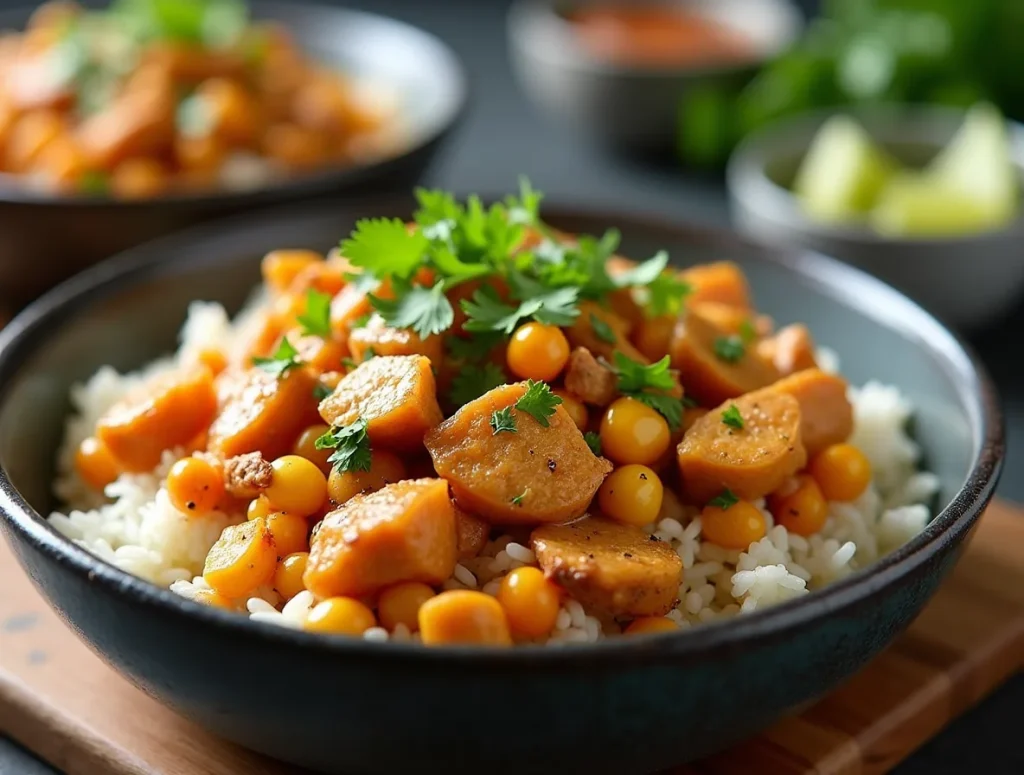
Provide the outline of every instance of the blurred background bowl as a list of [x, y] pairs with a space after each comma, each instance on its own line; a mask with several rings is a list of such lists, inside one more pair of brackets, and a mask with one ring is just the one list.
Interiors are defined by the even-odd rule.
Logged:
[[[544, 111], [583, 134], [616, 149], [646, 155], [663, 155], [675, 148], [681, 111], [687, 110], [691, 100], [737, 92], [762, 66], [795, 40], [802, 28], [802, 14], [787, 0], [662, 0], [643, 7], [660, 6], [703, 20], [735, 36], [747, 47], [742, 55], [711, 61], [696, 57], [688, 63], [631, 62], [599, 55], [582, 38], [569, 15], [593, 3], [549, 0], [521, 0], [513, 5], [509, 18], [510, 50], [514, 72], [529, 98]], [[610, 7], [629, 8], [625, 2]]]
[[[749, 136], [736, 150], [727, 169], [727, 182], [734, 223], [741, 232], [766, 244], [795, 246], [818, 251], [858, 266], [896, 286], [949, 323], [964, 329], [979, 327], [1009, 310], [1024, 285], [1024, 220], [1020, 217], [1005, 229], [964, 236], [934, 238], [888, 237], [861, 226], [834, 225], [813, 220], [804, 213], [790, 188], [799, 165], [819, 128], [835, 112], [823, 111], [787, 119]], [[927, 161], [949, 142], [964, 121], [964, 112], [948, 108], [916, 105], [852, 107], [840, 111], [856, 119], [874, 140], [900, 160], [916, 165]], [[1024, 126], [1008, 121], [1013, 164], [1024, 182]]]
[[[436, 37], [403, 22], [365, 12], [285, 2], [251, 2], [252, 20], [276, 20], [287, 27], [306, 54], [357, 78], [388, 86], [397, 96], [407, 142], [398, 154], [375, 163], [300, 175], [248, 192], [217, 192], [135, 201], [53, 196], [35, 191], [10, 177], [0, 189], [0, 303], [17, 307], [62, 279], [95, 262], [143, 241], [212, 217], [288, 201], [334, 196], [360, 195], [382, 190], [405, 190], [418, 179], [464, 111], [468, 88], [463, 67], [451, 49]], [[0, 14], [1, 29], [23, 29], [33, 8]]]

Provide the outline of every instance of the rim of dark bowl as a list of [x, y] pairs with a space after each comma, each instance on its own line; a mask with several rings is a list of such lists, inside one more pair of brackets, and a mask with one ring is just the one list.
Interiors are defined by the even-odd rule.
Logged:
[[[616, 62], [594, 54], [581, 45], [563, 11], [589, 4], [584, 0], [516, 0], [509, 9], [508, 24], [510, 35], [516, 45], [547, 64], [581, 72], [607, 76], [649, 79], [673, 79], [681, 77], [703, 77], [745, 72], [757, 67], [777, 55], [798, 38], [805, 25], [803, 17], [792, 0], [764, 0], [756, 5], [777, 16], [780, 26], [773, 40], [760, 43], [751, 49], [749, 56], [729, 61], [709, 62], [675, 66], [631, 65]], [[749, 36], [749, 31], [737, 28], [734, 22], [727, 21], [728, 3], [742, 0], [722, 0], [718, 3], [698, 0], [683, 4], [698, 9], [697, 15], [717, 20], [723, 26]], [[678, 0], [654, 0], [662, 4], [680, 5]]]
[[[780, 226], [825, 238], [870, 245], [895, 245], [913, 247], [951, 247], [962, 250], [967, 243], [1024, 238], [1024, 204], [1014, 220], [1002, 227], [974, 233], [942, 236], [890, 236], [878, 233], [865, 224], [847, 225], [814, 221], [802, 211], [793, 191], [775, 181], [766, 171], [769, 166], [783, 157], [802, 154], [819, 128], [831, 117], [842, 115], [851, 117], [863, 125], [886, 120], [895, 128], [887, 129], [883, 140], [875, 130], [868, 133], [882, 146], [901, 143], [892, 139], [897, 133], [906, 137], [904, 142], [932, 147], [937, 153], [943, 146], [938, 142], [925, 142], [919, 137], [929, 131], [928, 125], [947, 127], [955, 131], [963, 122], [967, 110], [944, 106], [900, 103], [880, 103], [873, 105], [848, 106], [807, 111], [773, 122], [743, 139], [730, 156], [726, 170], [726, 184], [731, 198], [747, 210]], [[1024, 124], [1004, 117], [1008, 131], [1012, 161], [1020, 179], [1024, 182]]]
[[[350, 185], [377, 177], [381, 171], [400, 166], [453, 131], [465, 116], [471, 99], [471, 86], [467, 69], [452, 47], [435, 34], [405, 21], [376, 12], [309, 2], [277, 0], [247, 0], [247, 4], [263, 18], [278, 20], [288, 26], [288, 19], [304, 14], [319, 14], [360, 18], [390, 25], [436, 49], [445, 70], [443, 77], [451, 83], [452, 95], [445, 109], [426, 131], [413, 132], [414, 140], [396, 153], [384, 155], [369, 162], [345, 166], [340, 165], [286, 176], [252, 189], [232, 190], [217, 187], [186, 194], [175, 194], [140, 200], [118, 199], [110, 196], [58, 195], [35, 189], [13, 174], [0, 173], [0, 204], [81, 209], [118, 207], [126, 209], [164, 208], [177, 209], [209, 208], [226, 205], [256, 205], [331, 191], [341, 184]], [[23, 6], [0, 11], [0, 29], [21, 29], [36, 6]], [[106, 0], [78, 0], [89, 10], [107, 5]], [[303, 40], [297, 37], [301, 49]]]
[[[383, 643], [310, 633], [252, 621], [248, 617], [196, 603], [107, 563], [59, 533], [22, 497], [0, 466], [0, 516], [36, 549], [80, 578], [131, 604], [155, 608], [186, 626], [202, 624], [286, 647], [310, 649], [369, 660], [467, 660], [509, 669], [522, 664], [557, 670], [642, 660], [668, 662], [699, 654], [726, 653], [753, 638], [787, 638], [809, 621], [859, 602], [923, 564], [944, 547], [963, 538], [994, 491], [1004, 456], [1003, 417], [994, 385], [979, 360], [958, 336], [901, 293], [859, 270], [814, 252], [776, 252], [759, 247], [722, 230], [697, 227], [631, 212], [551, 206], [544, 217], [552, 222], [584, 218], [618, 225], [625, 230], [656, 230], [702, 246], [752, 249], [762, 259], [788, 269], [822, 293], [890, 327], [939, 355], [968, 411], [974, 446], [970, 471], [953, 498], [918, 535], [893, 552], [849, 576], [799, 598], [737, 617], [677, 632], [552, 647], [526, 645], [504, 650], [475, 647], [427, 647], [414, 643]], [[115, 294], [131, 284], [206, 262], [193, 256], [188, 246], [244, 230], [253, 223], [251, 214], [202, 225], [140, 246], [73, 276], [28, 306], [0, 332], [0, 407], [4, 402], [19, 365], [62, 324], [66, 313]], [[294, 206], [260, 219], [265, 225], [288, 220], [310, 210]], [[379, 202], [407, 202], [390, 197]], [[328, 207], [313, 212], [327, 214]]]

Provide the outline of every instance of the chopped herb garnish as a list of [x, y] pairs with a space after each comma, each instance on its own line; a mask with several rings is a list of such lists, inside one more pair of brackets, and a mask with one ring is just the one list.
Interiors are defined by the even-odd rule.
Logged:
[[318, 402], [322, 401], [331, 395], [333, 391], [330, 387], [322, 383], [317, 383], [313, 389], [313, 396]]
[[493, 430], [493, 435], [503, 432], [517, 432], [516, 420], [512, 413], [512, 407], [510, 406], [493, 412], [490, 419], [490, 424]]
[[649, 284], [641, 289], [645, 297], [644, 311], [648, 316], [653, 317], [668, 315], [678, 315], [686, 298], [692, 291], [692, 285], [681, 279], [672, 269], [662, 273]]
[[330, 313], [331, 296], [313, 289], [309, 289], [306, 298], [306, 309], [304, 314], [298, 316], [297, 320], [301, 325], [304, 334], [319, 336], [325, 338], [331, 336]]
[[444, 294], [444, 283], [440, 281], [430, 288], [400, 283], [396, 280], [392, 282], [396, 292], [396, 299], [385, 299], [374, 295], [370, 296], [371, 303], [388, 325], [397, 328], [411, 329], [424, 340], [432, 334], [439, 334], [447, 330], [454, 321], [454, 311], [450, 302]]
[[602, 445], [600, 435], [595, 432], [589, 431], [584, 434], [584, 439], [594, 455], [600, 457], [603, 453]]
[[363, 353], [361, 361], [357, 362], [352, 357], [344, 357], [341, 362], [346, 370], [350, 371], [373, 358], [376, 357], [376, 353], [373, 347], [367, 347]]
[[542, 426], [546, 428], [550, 425], [549, 418], [556, 412], [556, 407], [562, 403], [562, 399], [553, 393], [547, 383], [528, 380], [526, 391], [515, 404], [515, 409], [530, 415]]
[[665, 392], [677, 390], [678, 386], [672, 372], [669, 367], [670, 357], [666, 356], [654, 364], [645, 365], [631, 359], [617, 351], [614, 356], [615, 363], [614, 368], [618, 376], [618, 389], [621, 394], [639, 401], [663, 415], [673, 429], [678, 428], [682, 420], [683, 400]]
[[488, 356], [494, 348], [505, 340], [504, 335], [499, 332], [479, 333], [470, 338], [450, 337], [445, 342], [448, 353], [452, 358], [462, 361], [478, 361]]
[[420, 231], [410, 231], [402, 220], [380, 218], [359, 220], [352, 235], [341, 244], [341, 252], [351, 263], [378, 279], [390, 278], [409, 279], [422, 264], [423, 256], [429, 244], [428, 238]]
[[473, 366], [461, 369], [453, 380], [449, 396], [451, 403], [456, 406], [461, 406], [472, 401], [491, 390], [506, 383], [506, 376], [503, 370], [498, 365], [489, 362], [480, 367]]
[[278, 377], [285, 375], [288, 371], [302, 365], [298, 352], [287, 338], [283, 338], [277, 349], [271, 357], [253, 357], [254, 365]]
[[529, 488], [526, 488], [520, 495], [514, 496], [511, 500], [512, 505], [521, 505], [523, 500], [529, 492]]
[[752, 322], [749, 318], [745, 318], [740, 324], [739, 329], [739, 334], [741, 341], [745, 344], [749, 344], [755, 341], [757, 337], [757, 334]]
[[716, 497], [709, 501], [707, 505], [719, 508], [723, 510], [727, 510], [732, 506], [739, 502], [739, 499], [730, 489], [726, 488]]
[[372, 316], [369, 312], [356, 318], [349, 324], [349, 328], [353, 330], [366, 327]]
[[721, 360], [728, 363], [736, 363], [745, 355], [745, 346], [742, 339], [738, 336], [734, 336], [720, 337], [716, 339], [713, 346], [715, 355]]
[[350, 425], [331, 429], [316, 440], [315, 449], [334, 449], [328, 460], [338, 472], [361, 471], [370, 471], [372, 460], [370, 442], [367, 432], [367, 421], [361, 418]]
[[607, 343], [612, 344], [617, 343], [618, 339], [613, 329], [606, 321], [591, 312], [590, 319], [590, 325], [595, 335], [601, 340]]
[[685, 408], [695, 408], [699, 406], [698, 402], [692, 398], [688, 396], [684, 396], [681, 400], [682, 406]]
[[531, 318], [548, 325], [563, 326], [571, 325], [580, 312], [576, 306], [579, 294], [577, 288], [565, 287], [537, 294], [515, 306], [503, 302], [491, 286], [476, 291], [470, 300], [462, 300], [461, 305], [468, 318], [464, 326], [465, 330], [473, 332], [487, 332], [496, 331], [510, 335], [524, 318]]
[[744, 429], [744, 420], [738, 408], [735, 404], [730, 404], [730, 406], [723, 410], [721, 416], [723, 423], [731, 428], [740, 429]]

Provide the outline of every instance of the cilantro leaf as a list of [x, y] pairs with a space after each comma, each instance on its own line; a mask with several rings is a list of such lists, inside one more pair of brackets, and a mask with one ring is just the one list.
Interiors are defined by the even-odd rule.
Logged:
[[675, 390], [676, 384], [669, 367], [670, 359], [667, 355], [657, 362], [650, 365], [645, 365], [631, 359], [619, 352], [614, 352], [615, 370], [619, 376], [618, 390], [625, 395], [643, 391], [647, 389], [664, 390]]
[[271, 357], [256, 357], [252, 359], [255, 366], [278, 377], [282, 377], [290, 370], [301, 366], [302, 362], [299, 357], [299, 353], [285, 336]]
[[371, 303], [388, 325], [396, 328], [411, 329], [424, 340], [432, 334], [440, 334], [449, 328], [454, 320], [454, 311], [450, 302], [444, 294], [444, 282], [439, 280], [432, 288], [395, 283], [396, 299], [384, 299], [374, 295], [369, 296]]
[[525, 488], [523, 492], [516, 496], [511, 499], [511, 503], [514, 505], [522, 505], [523, 500], [529, 492], [529, 488]]
[[676, 390], [677, 386], [669, 366], [670, 358], [666, 356], [654, 364], [646, 365], [634, 361], [621, 353], [616, 352], [614, 356], [615, 362], [615, 370], [618, 376], [618, 389], [621, 394], [643, 403], [663, 415], [672, 429], [678, 428], [682, 422], [683, 400], [665, 392]]
[[503, 432], [517, 432], [517, 427], [515, 418], [512, 414], [512, 407], [510, 406], [493, 412], [490, 419], [490, 424], [493, 430], [493, 435]]
[[526, 391], [515, 404], [516, 409], [533, 417], [541, 426], [546, 428], [550, 426], [549, 417], [555, 413], [556, 407], [562, 403], [562, 399], [553, 393], [547, 383], [528, 380]]
[[369, 312], [354, 319], [349, 325], [350, 330], [366, 327], [368, 324], [372, 316]]
[[718, 337], [714, 342], [713, 347], [715, 355], [721, 360], [728, 363], [736, 363], [745, 355], [745, 346], [742, 340], [739, 336], [733, 335], [725, 337]]
[[646, 405], [660, 414], [665, 418], [671, 429], [675, 430], [681, 425], [683, 412], [683, 404], [681, 400], [667, 394], [659, 393], [644, 392], [628, 396]]
[[720, 494], [708, 502], [707, 505], [719, 508], [723, 510], [727, 510], [732, 506], [739, 502], [739, 498], [729, 489], [725, 488]]
[[535, 224], [539, 222], [539, 210], [543, 195], [532, 188], [530, 181], [526, 176], [519, 176], [519, 193], [518, 197], [511, 196], [506, 198], [506, 204], [509, 219], [514, 223], [529, 224]]
[[661, 276], [668, 264], [668, 253], [660, 250], [655, 256], [627, 270], [616, 275], [613, 279], [614, 284], [620, 288], [639, 286], [647, 286]]
[[603, 453], [601, 438], [599, 434], [595, 432], [589, 431], [584, 434], [584, 440], [595, 456], [601, 457]]
[[322, 383], [318, 382], [313, 389], [313, 395], [315, 400], [319, 402], [322, 401], [331, 395], [333, 391], [330, 387]]
[[723, 423], [731, 428], [740, 429], [744, 429], [744, 420], [738, 408], [735, 404], [730, 404], [730, 406], [723, 410], [721, 416]]
[[590, 319], [591, 327], [595, 335], [601, 340], [610, 344], [616, 344], [618, 339], [614, 331], [608, 323], [591, 312]]
[[485, 263], [476, 262], [468, 263], [461, 261], [452, 250], [444, 245], [432, 250], [432, 263], [445, 277], [449, 278], [448, 286], [494, 273], [492, 267]]
[[314, 446], [317, 450], [334, 449], [328, 460], [336, 470], [342, 473], [352, 471], [370, 471], [372, 462], [370, 442], [367, 432], [367, 421], [361, 418], [349, 425], [337, 428], [332, 428], [317, 439]]
[[472, 401], [491, 390], [506, 383], [506, 376], [503, 370], [495, 364], [489, 362], [480, 367], [463, 368], [454, 378], [449, 394], [449, 399], [454, 406], [461, 406]]
[[517, 307], [501, 301], [493, 287], [486, 287], [476, 290], [471, 299], [462, 299], [461, 305], [468, 318], [463, 329], [473, 332], [483, 332], [498, 331], [510, 336], [523, 318], [532, 318], [547, 325], [570, 326], [580, 312], [576, 304], [578, 297], [578, 289], [569, 287], [556, 289], [522, 301]]
[[745, 344], [749, 344], [755, 341], [757, 337], [757, 334], [752, 322], [749, 318], [745, 318], [740, 324], [739, 329], [739, 334], [741, 341]]
[[445, 344], [449, 355], [456, 360], [475, 362], [485, 358], [506, 338], [499, 332], [484, 332], [468, 338], [454, 336], [447, 338]]
[[450, 193], [442, 190], [433, 189], [417, 188], [414, 193], [419, 206], [415, 214], [415, 221], [422, 226], [428, 226], [445, 221], [453, 223], [459, 219], [462, 213], [462, 208]]
[[659, 275], [643, 289], [645, 297], [644, 310], [649, 316], [676, 315], [681, 311], [685, 299], [692, 291], [692, 286], [687, 282], [683, 280], [672, 270], [667, 270]]
[[421, 266], [424, 253], [429, 245], [427, 237], [420, 231], [410, 231], [400, 219], [360, 219], [350, 237], [342, 242], [341, 251], [354, 266], [362, 268], [378, 279], [390, 278], [407, 279]]
[[331, 296], [311, 288], [307, 292], [305, 313], [296, 318], [301, 325], [303, 332], [308, 335], [314, 335], [327, 338], [331, 335], [330, 316]]

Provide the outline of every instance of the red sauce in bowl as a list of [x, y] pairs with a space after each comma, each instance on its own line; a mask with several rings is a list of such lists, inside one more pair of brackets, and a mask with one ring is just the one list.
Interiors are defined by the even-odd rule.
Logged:
[[566, 16], [585, 47], [595, 56], [618, 65], [648, 67], [681, 67], [740, 62], [752, 59], [754, 52], [754, 44], [742, 34], [700, 14], [672, 4], [628, 5], [590, 5], [571, 11]]

